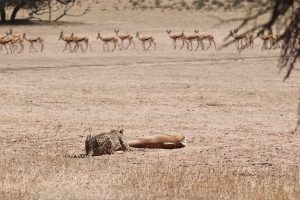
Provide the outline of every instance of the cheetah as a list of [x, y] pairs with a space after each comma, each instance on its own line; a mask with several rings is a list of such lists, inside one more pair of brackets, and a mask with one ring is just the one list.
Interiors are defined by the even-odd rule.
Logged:
[[114, 154], [115, 152], [120, 150], [125, 151], [129, 151], [130, 149], [129, 145], [127, 143], [125, 138], [123, 134], [123, 130], [111, 130], [110, 132], [106, 133], [101, 133], [92, 137], [90, 134], [86, 137], [85, 144], [86, 156], [98, 156], [106, 154]]

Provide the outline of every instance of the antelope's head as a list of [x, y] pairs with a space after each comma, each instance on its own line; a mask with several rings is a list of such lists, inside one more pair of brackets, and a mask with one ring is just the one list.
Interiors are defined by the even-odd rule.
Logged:
[[236, 34], [235, 30], [230, 30], [229, 35], [230, 36], [234, 36]]
[[99, 32], [96, 39], [101, 39], [101, 36]]

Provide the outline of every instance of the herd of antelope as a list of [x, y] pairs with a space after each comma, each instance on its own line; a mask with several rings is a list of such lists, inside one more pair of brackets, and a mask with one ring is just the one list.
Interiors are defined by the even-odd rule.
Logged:
[[[44, 40], [40, 37], [34, 37], [28, 38], [24, 32], [23, 34], [17, 33], [13, 33], [12, 29], [11, 29], [7, 32], [6, 32], [4, 36], [0, 36], [0, 52], [2, 51], [3, 47], [4, 47], [8, 55], [10, 49], [11, 54], [12, 53], [16, 53], [14, 52], [21, 53], [24, 51], [24, 41], [28, 42], [30, 44], [30, 48], [29, 50], [31, 53], [34, 49], [34, 51], [38, 51], [35, 47], [38, 45], [40, 49], [38, 50], [42, 52], [44, 48]], [[9, 46], [9, 51], [8, 49]]]
[[[213, 35], [207, 34], [199, 34], [199, 30], [194, 30], [194, 34], [190, 35], [186, 35], [184, 31], [178, 34], [172, 34], [172, 30], [166, 30], [168, 36], [172, 41], [173, 49], [183, 49], [185, 46], [188, 51], [195, 51], [199, 49], [206, 50], [213, 46], [216, 50], [216, 44]], [[14, 33], [12, 29], [11, 29], [2, 36], [0, 36], [0, 52], [5, 49], [7, 54], [12, 53], [22, 53], [24, 50], [24, 42], [26, 41], [30, 44], [29, 51], [42, 52], [44, 48], [44, 41], [42, 37], [34, 37], [28, 38], [25, 33]], [[119, 29], [114, 29], [115, 34], [109, 37], [102, 37], [99, 32], [96, 38], [103, 42], [103, 51], [113, 51], [118, 47], [119, 50], [128, 49], [129, 47], [136, 48], [136, 46], [133, 35], [129, 34], [119, 34]], [[65, 44], [63, 51], [77, 52], [80, 48], [81, 52], [86, 52], [90, 46], [91, 51], [92, 49], [88, 37], [83, 37], [77, 36], [73, 33], [67, 36], [62, 30], [59, 36], [59, 40], [62, 40]], [[246, 48], [254, 48], [254, 41], [255, 37], [253, 33], [242, 34], [238, 35], [238, 30], [236, 29], [230, 31], [226, 39], [232, 38], [238, 50], [242, 50]], [[270, 34], [266, 35], [260, 32], [259, 37], [263, 43], [261, 49], [266, 50], [276, 49], [284, 47], [284, 42], [278, 34]], [[156, 50], [156, 44], [154, 36], [141, 36], [138, 31], [135, 36], [141, 43], [143, 50], [148, 50], [152, 47]], [[179, 41], [182, 44], [178, 44]]]
[[[255, 37], [253, 33], [247, 33], [238, 35], [238, 29], [234, 29], [229, 32], [229, 34], [225, 40], [231, 37], [236, 41], [234, 42], [238, 50], [242, 50], [246, 48], [253, 48], [254, 46], [254, 41]], [[283, 48], [285, 44], [283, 39], [282, 38], [279, 34], [272, 34], [274, 33], [267, 34], [267, 35], [261, 32], [259, 32], [258, 35], [260, 39], [261, 39], [263, 43], [261, 49], [261, 50], [265, 50], [278, 49]], [[300, 38], [300, 37], [298, 38], [299, 40]]]

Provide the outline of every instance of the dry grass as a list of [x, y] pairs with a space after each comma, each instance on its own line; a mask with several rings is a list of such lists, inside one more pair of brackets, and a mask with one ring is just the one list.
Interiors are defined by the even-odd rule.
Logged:
[[287, 171], [278, 171], [279, 175], [275, 175], [270, 171], [266, 173], [251, 175], [245, 175], [238, 170], [237, 174], [230, 171], [222, 171], [222, 169], [212, 170], [181, 168], [174, 168], [171, 166], [160, 168], [158, 164], [155, 168], [151, 166], [142, 169], [138, 168], [132, 169], [123, 182], [135, 191], [130, 198], [139, 199], [154, 199], [167, 197], [171, 199], [296, 199], [299, 197], [300, 193], [299, 170], [294, 169], [290, 169]]
[[[158, 160], [154, 164], [138, 165], [133, 164], [125, 167], [120, 163], [115, 163], [111, 161], [109, 156], [105, 156], [94, 159], [73, 159], [60, 156], [53, 156], [49, 155], [43, 158], [41, 157], [33, 157], [25, 159], [14, 159], [10, 160], [2, 159], [0, 169], [0, 199], [4, 200], [15, 199], [238, 199], [297, 199], [300, 195], [299, 167], [289, 167], [285, 169], [279, 168], [267, 168], [263, 171], [250, 171], [245, 168], [226, 167], [225, 171], [223, 167], [214, 168], [178, 166], [171, 165], [166, 162]], [[114, 167], [122, 168], [122, 172], [116, 176]], [[59, 191], [52, 190], [55, 186]]]

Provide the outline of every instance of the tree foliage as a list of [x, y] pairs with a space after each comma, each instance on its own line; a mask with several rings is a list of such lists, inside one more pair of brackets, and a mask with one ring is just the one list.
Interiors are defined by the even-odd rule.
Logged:
[[[6, 16], [8, 12], [8, 10], [12, 10], [9, 21], [15, 21], [18, 13], [21, 9], [27, 10], [28, 12], [28, 17], [25, 19], [33, 19], [42, 20], [41, 16], [48, 16], [48, 21], [57, 21], [63, 17], [66, 16], [81, 16], [85, 14], [88, 10], [89, 9], [88, 5], [85, 9], [83, 9], [81, 13], [74, 15], [69, 14], [70, 9], [74, 7], [76, 2], [78, 2], [78, 0], [0, 0], [0, 14], [1, 22], [3, 22], [7, 21]], [[53, 18], [53, 14], [55, 14], [55, 18]]]
[[[283, 40], [285, 45], [282, 50], [278, 66], [280, 70], [285, 69], [287, 70], [284, 79], [285, 80], [289, 77], [295, 66], [296, 61], [299, 59], [300, 53], [300, 8], [299, 6], [300, 0], [249, 0], [245, 1], [239, 0], [226, 0], [227, 4], [224, 4], [223, 7], [231, 7], [231, 9], [235, 7], [242, 8], [246, 9], [246, 16], [241, 18], [235, 18], [228, 21], [240, 21], [237, 31], [250, 26], [251, 28], [246, 31], [240, 33], [241, 35], [246, 33], [253, 32], [257, 32], [256, 37], [260, 34], [265, 32], [272, 33], [277, 32], [275, 33], [279, 34], [280, 40]], [[235, 42], [234, 39], [222, 45], [225, 47]], [[265, 16], [269, 16], [267, 20], [263, 20]], [[222, 21], [223, 24], [227, 21]]]
[[[284, 80], [288, 79], [295, 67], [295, 65], [299, 58], [300, 54], [300, 0], [249, 0], [245, 1], [239, 0], [227, 0], [227, 2], [231, 3], [230, 6], [233, 7], [237, 6], [243, 8], [247, 8], [247, 15], [242, 18], [233, 19], [229, 20], [239, 21], [241, 22], [237, 28], [238, 30], [250, 25], [250, 29], [240, 34], [244, 34], [248, 32], [257, 32], [257, 36], [262, 33], [267, 32], [272, 33], [274, 29], [278, 32], [280, 40], [283, 40], [285, 45], [283, 47], [279, 61], [278, 66], [280, 70], [286, 69], [286, 73], [284, 77]], [[295, 129], [291, 132], [294, 133], [299, 129], [300, 125], [300, 97], [298, 103], [298, 120]], [[257, 20], [266, 15], [270, 17], [266, 20]], [[223, 46], [225, 47], [236, 41], [233, 40], [228, 42]], [[248, 3], [247, 7], [244, 3]], [[258, 21], [263, 21], [259, 23]]]

